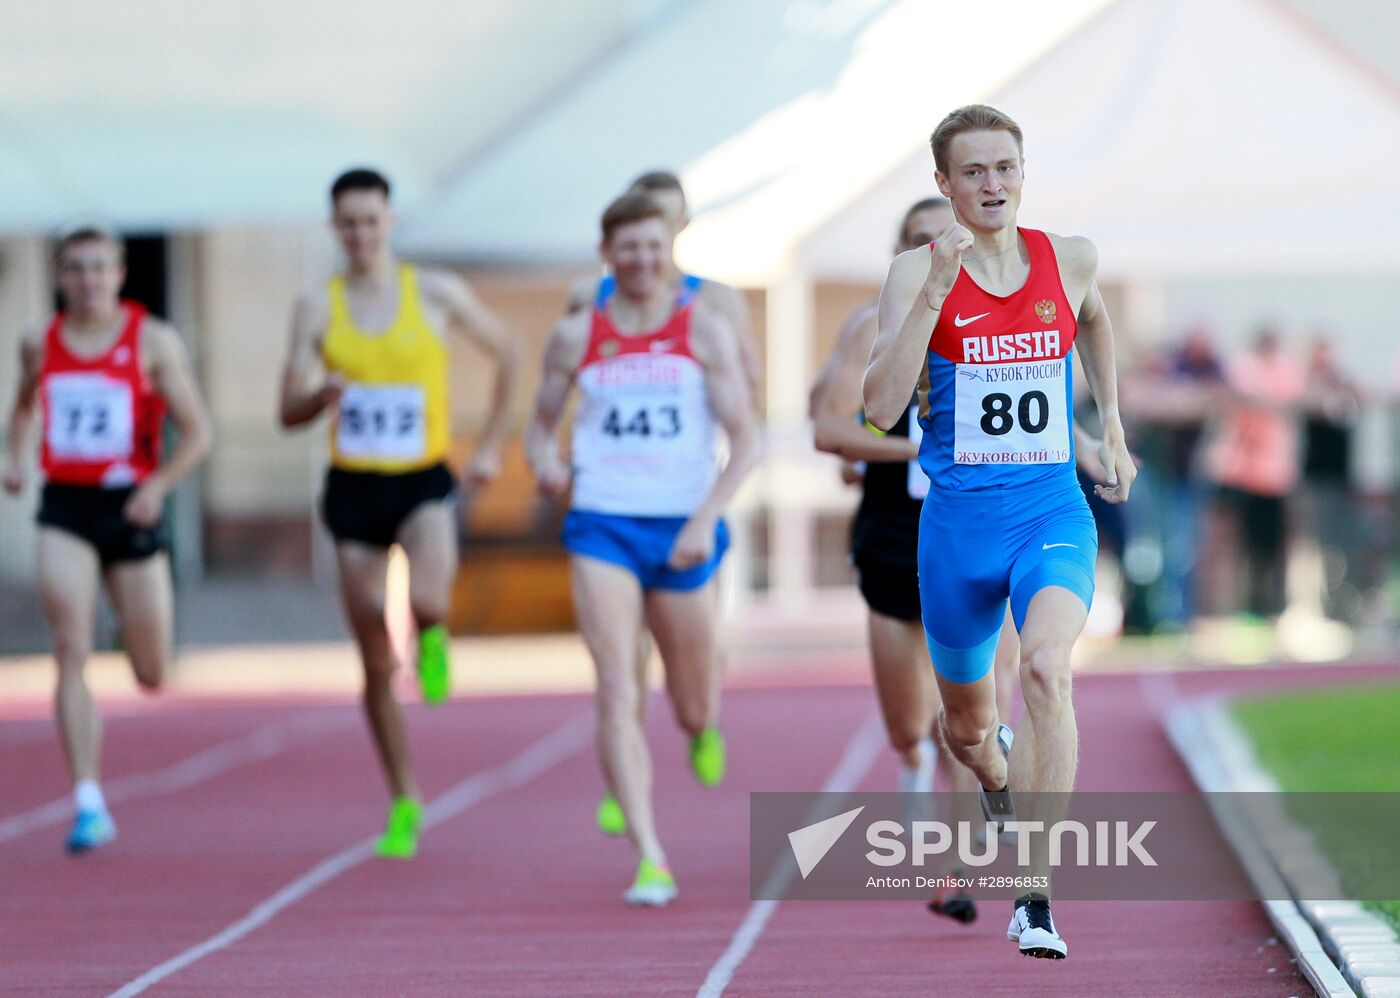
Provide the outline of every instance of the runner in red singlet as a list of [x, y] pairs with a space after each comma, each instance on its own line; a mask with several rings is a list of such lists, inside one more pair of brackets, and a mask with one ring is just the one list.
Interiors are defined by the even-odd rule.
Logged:
[[[58, 667], [56, 718], [75, 787], [75, 820], [66, 843], [70, 852], [83, 852], [108, 842], [116, 831], [98, 782], [101, 720], [82, 673], [92, 646], [97, 595], [103, 583], [121, 622], [122, 644], [140, 685], [157, 689], [173, 655], [173, 596], [162, 518], [165, 499], [176, 484], [203, 459], [209, 447], [208, 419], [179, 336], [170, 325], [147, 314], [141, 305], [118, 298], [125, 274], [119, 239], [99, 227], [85, 227], [61, 236], [57, 248], [57, 282], [65, 309], [21, 337], [20, 378], [8, 434], [4, 487], [12, 495], [23, 490], [32, 425], [40, 414], [44, 484], [38, 518], [38, 576]], [[163, 457], [163, 424], [167, 411], [180, 432], [174, 447]]]
[[[993, 108], [975, 104], [949, 113], [930, 137], [940, 192], [951, 200], [955, 219], [932, 244], [897, 256], [882, 290], [876, 336], [864, 382], [865, 413], [878, 427], [889, 428], [906, 412], [916, 385], [920, 393], [921, 465], [932, 480], [919, 527], [919, 586], [925, 633], [943, 701], [940, 729], [952, 752], [979, 777], [988, 819], [1034, 818], [1050, 829], [1060, 818], [1077, 769], [1077, 733], [1071, 698], [1070, 654], [1084, 626], [1092, 593], [1097, 540], [1093, 520], [1075, 477], [1071, 412], [1073, 357], [1078, 353], [1105, 432], [1099, 455], [1107, 481], [1095, 490], [1108, 503], [1126, 501], [1135, 475], [1119, 416], [1112, 327], [1096, 283], [1097, 251], [1088, 239], [1050, 234], [1016, 225], [1023, 182], [1022, 132], [1012, 119]], [[1050, 914], [1048, 846], [1041, 835], [1033, 839], [1028, 875], [1037, 888], [1017, 899], [1008, 933], [1023, 954], [1058, 960], [1068, 952]], [[998, 712], [991, 663], [1008, 602], [1021, 639], [1021, 684], [1027, 710], [1014, 743]], [[1011, 788], [1035, 793], [1021, 814], [1012, 809]]]

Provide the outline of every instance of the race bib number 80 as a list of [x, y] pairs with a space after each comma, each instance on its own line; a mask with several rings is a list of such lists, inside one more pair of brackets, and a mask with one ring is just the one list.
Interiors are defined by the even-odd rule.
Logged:
[[956, 369], [954, 459], [957, 464], [1033, 464], [1062, 463], [1069, 460], [1069, 422], [1066, 404], [1066, 358], [998, 364], [957, 364]]
[[350, 457], [390, 459], [410, 461], [421, 458], [426, 450], [425, 409], [425, 393], [422, 386], [350, 384], [341, 399], [337, 422], [336, 446], [341, 454]]
[[122, 460], [131, 456], [133, 445], [133, 398], [130, 384], [109, 378], [99, 373], [81, 373], [51, 374], [46, 381], [48, 410], [47, 443], [51, 454], [57, 459], [96, 462]]

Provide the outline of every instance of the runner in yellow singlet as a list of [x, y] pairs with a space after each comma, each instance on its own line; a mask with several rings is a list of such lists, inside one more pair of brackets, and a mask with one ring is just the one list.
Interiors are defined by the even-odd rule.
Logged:
[[387, 180], [372, 169], [344, 173], [331, 188], [332, 223], [348, 261], [345, 271], [300, 298], [294, 311], [290, 347], [282, 379], [280, 418], [284, 428], [301, 427], [329, 409], [331, 462], [322, 499], [322, 515], [335, 541], [343, 605], [361, 654], [365, 675], [364, 707], [393, 798], [385, 833], [376, 844], [380, 856], [405, 859], [415, 855], [423, 808], [411, 772], [402, 711], [391, 686], [396, 663], [386, 627], [384, 599], [389, 549], [398, 543], [409, 560], [411, 612], [418, 630], [418, 675], [424, 701], [439, 704], [449, 695], [448, 636], [443, 624], [456, 565], [455, 481], [446, 464], [451, 441], [446, 330], [459, 330], [490, 355], [497, 368], [487, 424], [464, 474], [468, 488], [496, 478], [519, 366], [518, 346], [508, 330], [459, 277], [396, 262], [388, 246], [394, 219]]

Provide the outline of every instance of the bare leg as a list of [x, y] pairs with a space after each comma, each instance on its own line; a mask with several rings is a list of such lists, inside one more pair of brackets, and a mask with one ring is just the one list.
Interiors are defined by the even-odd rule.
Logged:
[[922, 625], [917, 621], [904, 621], [871, 610], [868, 626], [876, 693], [890, 744], [908, 768], [920, 765], [919, 744], [933, 730], [938, 701], [937, 691], [929, 661]]
[[990, 670], [985, 676], [972, 683], [956, 683], [938, 674], [937, 681], [942, 704], [939, 724], [944, 742], [956, 759], [971, 770], [981, 785], [988, 790], [1002, 790], [1007, 784], [1007, 764], [995, 740], [998, 722], [997, 694], [995, 672]]
[[597, 675], [596, 703], [598, 712], [597, 743], [600, 760], [609, 791], [617, 799], [626, 818], [628, 835], [641, 857], [665, 865], [665, 856], [656, 834], [651, 801], [652, 773], [650, 757], [638, 716], [636, 673], [637, 635], [642, 619], [642, 593], [637, 579], [624, 568], [593, 558], [575, 555], [570, 560], [573, 599], [581, 633], [593, 659]]
[[411, 774], [408, 745], [402, 710], [393, 691], [393, 676], [397, 666], [385, 622], [384, 592], [388, 560], [388, 550], [352, 542], [339, 542], [336, 547], [342, 602], [360, 653], [365, 679], [363, 702], [375, 745], [393, 797], [418, 797], [417, 790]]
[[997, 708], [1000, 721], [1015, 728], [1018, 707], [1020, 642], [1009, 604], [996, 650], [993, 670], [995, 675]]
[[637, 635], [637, 651], [636, 674], [638, 693], [637, 703], [639, 724], [644, 728], [650, 689], [649, 682], [651, 657], [653, 649], [653, 641], [650, 633], [643, 624]]
[[[1014, 793], [1032, 792], [1025, 808], [1018, 807], [1018, 819], [1044, 822], [1046, 829], [1064, 816], [1077, 771], [1077, 728], [1072, 705], [1070, 655], [1088, 614], [1082, 601], [1067, 589], [1049, 586], [1032, 597], [1021, 633], [1023, 651], [1021, 673], [1026, 712], [1017, 732], [1009, 779]], [[1049, 876], [1047, 857], [1034, 850], [1032, 874]], [[1044, 845], [1042, 836], [1035, 840]]]
[[158, 690], [173, 660], [173, 589], [168, 556], [163, 552], [142, 560], [117, 563], [107, 570], [106, 579], [109, 594], [120, 620], [123, 645], [130, 660], [136, 680], [148, 690]]
[[101, 719], [84, 678], [84, 668], [92, 647], [95, 611], [101, 571], [96, 553], [90, 545], [60, 530], [42, 526], [38, 529], [38, 563], [39, 583], [45, 614], [51, 631], [58, 672], [55, 697], [55, 717], [73, 782], [97, 781], [100, 769]]
[[712, 580], [704, 586], [690, 591], [651, 590], [646, 594], [645, 607], [648, 624], [656, 640], [665, 668], [666, 686], [677, 724], [692, 737], [718, 723], [719, 705], [719, 685], [716, 679], [717, 661], [715, 634], [715, 603]]
[[452, 582], [457, 568], [457, 554], [453, 504], [446, 502], [424, 503], [403, 522], [397, 538], [408, 559], [410, 575], [410, 602], [415, 623], [419, 630], [441, 623], [446, 618], [449, 607]]

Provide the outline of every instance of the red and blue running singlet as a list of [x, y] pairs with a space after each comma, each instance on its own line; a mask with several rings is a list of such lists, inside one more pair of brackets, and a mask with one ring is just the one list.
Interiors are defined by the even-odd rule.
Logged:
[[661, 328], [647, 333], [623, 335], [615, 328], [604, 307], [594, 310], [586, 353], [574, 376], [582, 397], [574, 425], [572, 451], [574, 509], [629, 516], [689, 516], [706, 499], [717, 473], [716, 435], [706, 387], [706, 371], [690, 350], [691, 305], [673, 311]]
[[1072, 356], [1078, 321], [1063, 289], [1054, 248], [1044, 231], [1019, 228], [1029, 253], [1029, 274], [1022, 288], [1002, 297], [984, 290], [961, 268], [931, 333], [925, 370], [920, 381], [921, 464], [936, 487], [960, 491], [1007, 487], [1060, 478], [1073, 468], [1072, 417]]
[[46, 480], [52, 483], [117, 488], [139, 484], [158, 467], [166, 403], [140, 367], [140, 334], [147, 310], [137, 303], [124, 301], [125, 325], [110, 349], [96, 358], [83, 358], [71, 353], [62, 340], [63, 313], [56, 315], [46, 331], [38, 385], [43, 417], [42, 466]]

